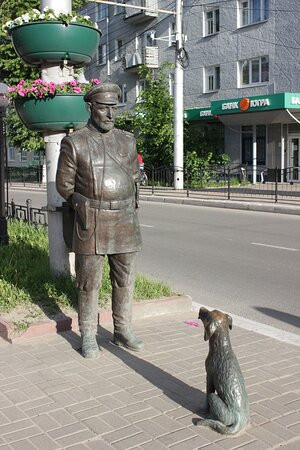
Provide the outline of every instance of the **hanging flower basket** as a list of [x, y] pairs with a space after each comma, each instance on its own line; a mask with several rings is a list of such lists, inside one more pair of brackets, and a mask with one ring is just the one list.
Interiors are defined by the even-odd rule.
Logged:
[[77, 67], [81, 67], [90, 63], [98, 48], [101, 34], [99, 30], [91, 26], [82, 24], [72, 23], [67, 24], [63, 22], [55, 21], [41, 21], [22, 24], [11, 29], [10, 33], [15, 51], [24, 62], [31, 66], [40, 66], [45, 63], [60, 64], [66, 59], [70, 65]]
[[14, 99], [15, 108], [21, 120], [27, 128], [33, 131], [45, 132], [46, 131], [65, 131], [69, 129], [78, 129], [83, 127], [87, 122], [89, 117], [83, 97], [85, 95], [77, 94], [57, 94], [53, 97], [37, 98], [19, 97]]

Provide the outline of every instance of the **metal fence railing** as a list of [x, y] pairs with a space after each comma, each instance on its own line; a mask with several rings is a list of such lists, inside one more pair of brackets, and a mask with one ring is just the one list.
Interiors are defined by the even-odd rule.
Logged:
[[[272, 169], [261, 166], [254, 167], [249, 165], [203, 165], [203, 166], [184, 171], [184, 188], [187, 196], [208, 197], [227, 199], [254, 199], [261, 200], [263, 199], [276, 202], [281, 201], [288, 203], [300, 203], [300, 166], [289, 167], [282, 170], [276, 167]], [[174, 169], [170, 167], [146, 167], [145, 170], [147, 174], [147, 185], [142, 187], [142, 191], [150, 191], [152, 194], [157, 193], [164, 189], [174, 189]]]
[[31, 206], [32, 202], [29, 198], [26, 202], [26, 205], [15, 204], [13, 200], [9, 203], [6, 203], [6, 214], [7, 218], [17, 219], [19, 220], [23, 220], [30, 223], [38, 225], [48, 226], [48, 221], [47, 212], [41, 208], [36, 208]]

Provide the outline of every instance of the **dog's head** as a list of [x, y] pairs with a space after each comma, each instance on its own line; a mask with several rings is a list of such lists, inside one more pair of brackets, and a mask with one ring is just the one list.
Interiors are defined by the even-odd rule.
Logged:
[[232, 319], [229, 315], [217, 310], [210, 311], [204, 307], [200, 307], [198, 318], [202, 321], [205, 329], [204, 338], [205, 341], [209, 340], [213, 335], [217, 329], [224, 329], [222, 330], [227, 331], [232, 329]]

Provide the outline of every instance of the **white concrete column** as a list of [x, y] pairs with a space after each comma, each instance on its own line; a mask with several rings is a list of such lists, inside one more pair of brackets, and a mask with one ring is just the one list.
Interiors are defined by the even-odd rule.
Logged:
[[[47, 186], [48, 231], [50, 267], [51, 271], [56, 274], [75, 274], [74, 254], [70, 253], [66, 246], [63, 238], [62, 213], [56, 208], [60, 208], [64, 199], [57, 193], [55, 181], [61, 141], [65, 134], [52, 132], [53, 133], [44, 133], [46, 166]], [[43, 64], [41, 68], [42, 79], [47, 82], [59, 83], [72, 80], [73, 68], [61, 67], [58, 65]], [[41, 9], [48, 7], [58, 13], [64, 12], [69, 14], [72, 8], [72, 4], [71, 0], [41, 0]]]
[[253, 184], [256, 184], [257, 180], [257, 142], [256, 129], [256, 125], [253, 125], [253, 153], [252, 157], [253, 173]]
[[64, 133], [46, 134], [45, 132], [44, 136], [46, 151], [47, 185], [48, 228], [49, 250], [50, 267], [53, 272], [57, 274], [67, 274], [71, 273], [74, 277], [75, 272], [74, 265], [75, 258], [74, 253], [70, 253], [66, 246], [63, 238], [62, 215], [61, 211], [56, 208], [60, 208], [64, 200], [57, 191], [55, 182], [56, 178], [57, 165], [60, 152], [60, 145], [61, 141], [65, 135]]

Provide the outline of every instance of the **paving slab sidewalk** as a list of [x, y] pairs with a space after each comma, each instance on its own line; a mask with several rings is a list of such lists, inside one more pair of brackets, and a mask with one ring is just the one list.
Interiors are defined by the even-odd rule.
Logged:
[[80, 344], [79, 336], [72, 331], [60, 334], [24, 340], [12, 345], [0, 340], [0, 449], [40, 450], [71, 449], [75, 450], [100, 449], [199, 449], [271, 449], [275, 448], [300, 449], [300, 348], [248, 330], [233, 326], [231, 340], [245, 377], [251, 406], [251, 427], [237, 438], [225, 437], [207, 428], [194, 426], [192, 421], [205, 399], [205, 374], [204, 361], [209, 347], [203, 339], [203, 329], [183, 323], [195, 319], [195, 312], [146, 319], [135, 322], [134, 327], [145, 342], [145, 352], [133, 353], [110, 344], [111, 330], [108, 326], [99, 330], [99, 342], [103, 349], [101, 357], [97, 361], [84, 360], [78, 351]]

